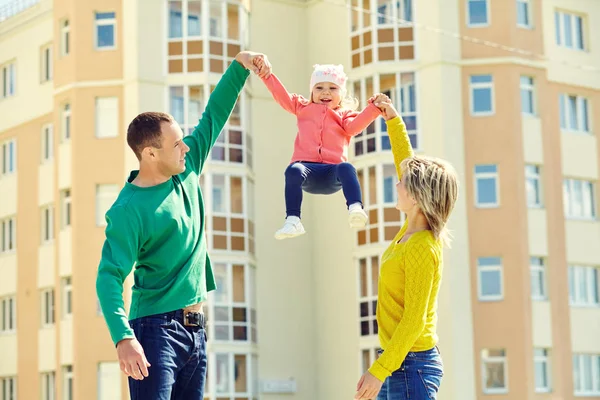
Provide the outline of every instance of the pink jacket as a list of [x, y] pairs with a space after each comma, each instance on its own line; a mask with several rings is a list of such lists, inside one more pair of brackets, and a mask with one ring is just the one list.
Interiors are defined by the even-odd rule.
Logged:
[[286, 110], [297, 117], [298, 132], [295, 141], [291, 162], [302, 161], [331, 164], [337, 164], [347, 161], [349, 143], [351, 138], [364, 130], [374, 120], [381, 114], [379, 108], [370, 103], [361, 113], [352, 110], [342, 109], [332, 110], [327, 105], [312, 103], [301, 95], [289, 93], [275, 75], [271, 74], [269, 78], [263, 80], [276, 102]]

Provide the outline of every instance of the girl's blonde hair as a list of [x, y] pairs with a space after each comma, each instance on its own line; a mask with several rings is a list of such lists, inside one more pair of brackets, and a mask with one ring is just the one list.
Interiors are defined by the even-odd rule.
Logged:
[[458, 197], [458, 180], [456, 172], [452, 165], [441, 159], [423, 156], [413, 156], [402, 161], [401, 166], [405, 186], [409, 195], [414, 198], [426, 218], [430, 228], [436, 239], [440, 239], [444, 245], [450, 247], [451, 236], [446, 227], [447, 223]]

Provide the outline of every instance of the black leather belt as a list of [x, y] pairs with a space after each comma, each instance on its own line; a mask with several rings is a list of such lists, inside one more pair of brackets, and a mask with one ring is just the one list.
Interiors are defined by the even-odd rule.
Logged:
[[206, 325], [205, 313], [186, 311], [182, 309], [180, 309], [164, 314], [171, 318], [176, 319], [182, 322], [184, 326], [191, 327], [199, 327], [205, 329]]

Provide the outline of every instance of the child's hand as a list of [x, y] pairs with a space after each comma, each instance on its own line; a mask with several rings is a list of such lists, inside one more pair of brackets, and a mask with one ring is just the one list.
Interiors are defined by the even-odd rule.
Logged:
[[368, 103], [372, 103], [377, 106], [380, 107], [376, 104], [383, 102], [383, 101], [387, 101], [391, 103], [391, 99], [386, 95], [381, 93], [376, 93], [378, 94], [374, 94], [368, 101]]
[[267, 78], [270, 76], [271, 72], [271, 66], [269, 62], [266, 58], [266, 56], [260, 56], [256, 57], [252, 60], [253, 64], [258, 70], [257, 75], [262, 78]]
[[378, 103], [377, 102], [373, 103], [382, 110], [383, 116], [383, 117], [386, 121], [394, 118], [398, 116], [398, 113], [391, 101], [387, 100], [389, 101], [382, 101]]

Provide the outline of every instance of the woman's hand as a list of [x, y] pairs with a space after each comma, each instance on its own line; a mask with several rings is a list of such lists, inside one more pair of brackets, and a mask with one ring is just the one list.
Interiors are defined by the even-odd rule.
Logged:
[[378, 103], [376, 102], [377, 103], [373, 103], [382, 110], [383, 116], [383, 117], [386, 121], [394, 118], [398, 116], [399, 115], [397, 111], [394, 107], [391, 101], [382, 101]]
[[375, 399], [381, 388], [383, 384], [380, 380], [367, 371], [363, 375], [360, 379], [357, 385], [357, 391], [354, 400], [369, 399]]

